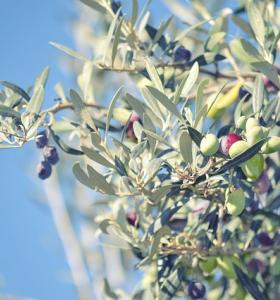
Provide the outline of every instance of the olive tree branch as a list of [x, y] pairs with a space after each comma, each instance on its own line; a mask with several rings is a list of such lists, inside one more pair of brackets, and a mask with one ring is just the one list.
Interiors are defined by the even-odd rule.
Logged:
[[173, 254], [183, 255], [190, 254], [197, 256], [232, 256], [236, 254], [241, 255], [258, 252], [264, 253], [270, 251], [279, 252], [280, 250], [280, 245], [276, 243], [276, 245], [267, 246], [251, 247], [244, 249], [225, 248], [223, 247], [214, 247], [209, 250], [205, 250], [200, 248], [201, 247], [174, 245], [166, 246], [166, 245], [161, 247], [161, 251], [164, 253]]

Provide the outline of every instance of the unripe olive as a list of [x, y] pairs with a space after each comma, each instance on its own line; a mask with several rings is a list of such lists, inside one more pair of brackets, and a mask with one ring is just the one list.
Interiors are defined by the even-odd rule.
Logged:
[[234, 216], [236, 216], [240, 215], [243, 211], [245, 207], [245, 203], [246, 203], [244, 191], [241, 189], [236, 189], [235, 191], [231, 192], [228, 190], [226, 192], [226, 200], [225, 202], [228, 213]]
[[280, 151], [280, 137], [274, 136], [270, 138], [269, 139], [263, 146], [262, 145], [261, 152], [265, 154], [269, 154]]
[[262, 127], [263, 133], [263, 138], [267, 138], [270, 132], [270, 129], [266, 127]]
[[208, 117], [214, 118], [218, 118], [224, 111], [227, 107], [234, 103], [239, 97], [239, 91], [242, 84], [242, 83], [240, 80], [236, 85], [231, 88], [228, 92], [224, 94], [220, 94], [211, 108], [208, 112]]
[[[207, 116], [213, 119], [219, 118], [224, 112], [225, 110], [225, 108], [219, 108], [217, 104], [223, 96], [223, 94], [219, 94], [219, 96], [215, 100], [214, 104], [213, 101], [210, 101], [208, 108], [210, 107], [210, 109], [208, 111]], [[211, 104], [213, 103], [213, 105]]]
[[253, 117], [252, 117], [248, 118], [248, 119], [246, 123], [246, 132], [250, 132], [251, 129], [256, 126], [259, 126], [259, 124], [258, 120]]
[[240, 116], [236, 122], [236, 128], [245, 129], [246, 123], [246, 117], [244, 116]]
[[122, 124], [125, 125], [128, 121], [131, 115], [131, 111], [129, 111], [129, 110], [125, 108], [117, 107], [118, 108], [114, 108], [113, 113], [113, 117]]
[[263, 138], [263, 131], [261, 126], [255, 126], [250, 129], [251, 130], [246, 131], [247, 142], [251, 145], [253, 145], [259, 141]]
[[262, 154], [257, 154], [251, 158], [243, 164], [242, 165], [241, 167], [244, 174], [250, 179], [254, 181], [258, 179], [264, 170], [265, 166], [265, 164], [264, 159]]
[[217, 259], [217, 263], [219, 267], [225, 276], [229, 278], [236, 279], [236, 275], [234, 269], [233, 263], [231, 257], [225, 256], [223, 257], [218, 257]]
[[202, 271], [209, 274], [210, 273], [215, 269], [217, 265], [217, 261], [215, 257], [209, 257], [205, 259], [204, 259], [199, 262], [199, 265]]
[[250, 148], [250, 145], [245, 141], [241, 140], [236, 142], [230, 147], [229, 152], [230, 157], [233, 158], [239, 155], [244, 152]]
[[208, 134], [201, 140], [200, 149], [201, 151], [204, 155], [209, 156], [213, 155], [214, 154], [218, 151], [219, 147], [219, 142], [217, 137], [213, 134]]

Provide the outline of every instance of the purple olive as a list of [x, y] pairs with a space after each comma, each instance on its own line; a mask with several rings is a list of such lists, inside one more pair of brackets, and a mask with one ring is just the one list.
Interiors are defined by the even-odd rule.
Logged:
[[257, 233], [256, 238], [262, 246], [266, 247], [267, 246], [272, 246], [274, 243], [273, 239], [269, 236], [269, 234], [265, 232], [262, 232], [258, 234]]
[[141, 124], [141, 120], [140, 118], [136, 112], [132, 112], [132, 113], [128, 122], [128, 124], [126, 130], [127, 137], [130, 139], [135, 140], [136, 138], [134, 131], [134, 130], [133, 126], [134, 122], [140, 122]]
[[259, 272], [261, 273], [265, 272], [266, 268], [266, 267], [263, 262], [258, 259], [254, 258], [250, 260], [247, 265], [247, 270], [248, 268], [249, 272], [251, 272], [255, 274]]
[[189, 296], [193, 299], [200, 299], [204, 297], [206, 293], [206, 289], [204, 284], [198, 281], [192, 281], [188, 286], [188, 292]]
[[190, 51], [183, 46], [179, 46], [179, 47], [175, 49], [174, 54], [174, 61], [177, 62], [188, 62], [191, 58], [191, 51]]
[[137, 228], [139, 228], [138, 216], [136, 212], [128, 212], [126, 215], [126, 219], [129, 224]]
[[52, 168], [51, 164], [47, 161], [42, 161], [37, 167], [37, 169], [38, 177], [43, 180], [44, 180], [50, 177], [50, 176], [52, 172]]
[[35, 138], [36, 146], [41, 149], [41, 148], [45, 147], [48, 143], [48, 139], [47, 134], [45, 130], [44, 130], [40, 132], [39, 132]]
[[257, 185], [256, 185], [258, 193], [261, 194], [267, 193], [270, 187], [270, 180], [266, 171], [264, 171], [259, 178], [257, 182]]
[[229, 154], [229, 150], [232, 145], [236, 142], [240, 140], [241, 140], [241, 136], [237, 134], [233, 133], [229, 133], [228, 135], [224, 136], [221, 140], [220, 145], [220, 149], [223, 154], [227, 155]]
[[59, 161], [59, 157], [56, 149], [54, 146], [47, 146], [45, 147], [44, 147], [43, 151], [43, 155], [46, 160], [51, 164], [54, 165]]

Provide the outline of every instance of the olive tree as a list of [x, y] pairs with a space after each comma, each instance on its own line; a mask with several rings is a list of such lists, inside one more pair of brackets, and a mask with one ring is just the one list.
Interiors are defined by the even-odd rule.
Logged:
[[[183, 4], [178, 1], [162, 1], [170, 10], [171, 17], [156, 26], [150, 21], [149, 1], [143, 6], [138, 1], [82, 0], [81, 19], [75, 23], [74, 31], [81, 53], [55, 42], [51, 44], [71, 57], [77, 85], [68, 91], [59, 83], [55, 87], [57, 97], [52, 107], [42, 110], [48, 74], [47, 67], [36, 79], [31, 89], [24, 89], [10, 82], [2, 81], [0, 112], [0, 148], [23, 147], [25, 143], [35, 141], [36, 146], [42, 150], [43, 161], [38, 165], [38, 177], [46, 182], [46, 191], [58, 230], [62, 238], [74, 281], [81, 299], [95, 299], [97, 294], [109, 299], [278, 299], [280, 278], [280, 237], [279, 232], [280, 208], [280, 139], [279, 135], [280, 117], [278, 50], [279, 46], [279, 9], [276, 1], [236, 1], [226, 8], [225, 1], [194, 0]], [[79, 182], [79, 193], [73, 193], [78, 203], [75, 211], [86, 225], [86, 233], [80, 234], [74, 228], [69, 209], [59, 194], [59, 176], [71, 164], [72, 172], [67, 176]], [[109, 280], [103, 270], [107, 264], [126, 281], [119, 286]], [[102, 275], [103, 288], [101, 292], [93, 288], [98, 271]], [[108, 244], [113, 248], [101, 259], [95, 259]], [[82, 209], [84, 196], [91, 204]], [[132, 273], [137, 273], [137, 283], [133, 278]], [[116, 250], [119, 256], [111, 255]]]

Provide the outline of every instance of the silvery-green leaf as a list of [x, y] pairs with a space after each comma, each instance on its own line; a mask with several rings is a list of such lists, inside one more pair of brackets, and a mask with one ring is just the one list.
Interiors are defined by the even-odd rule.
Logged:
[[15, 118], [20, 120], [20, 113], [4, 105], [0, 104], [0, 116], [6, 117], [10, 117]]
[[184, 267], [174, 267], [172, 270], [170, 275], [165, 279], [160, 288], [160, 299], [163, 300], [172, 300], [175, 296], [177, 292], [180, 288], [182, 284], [184, 273]]
[[238, 26], [246, 33], [251, 37], [254, 37], [254, 33], [251, 28], [248, 22], [244, 21], [243, 19], [236, 15], [232, 15], [231, 17], [234, 23]]
[[69, 146], [54, 132], [52, 128], [49, 128], [50, 131], [55, 142], [56, 142], [60, 149], [66, 153], [73, 155], [82, 155], [85, 154], [81, 151], [77, 149], [75, 149]]
[[239, 59], [243, 62], [248, 63], [253, 63], [261, 61], [263, 61], [263, 57], [259, 54], [258, 50], [252, 46], [249, 42], [243, 39], [234, 39], [234, 40], [230, 42], [230, 48], [233, 54]]
[[36, 90], [34, 92], [30, 100], [27, 105], [26, 110], [30, 113], [37, 114], [40, 112], [44, 99], [45, 92], [43, 86], [41, 85], [42, 86], [38, 86]]
[[132, 26], [134, 26], [134, 25], [136, 22], [138, 15], [138, 0], [133, 0], [132, 7], [131, 21]]
[[155, 43], [160, 40], [160, 39], [162, 36], [164, 32], [168, 27], [170, 23], [171, 22], [173, 17], [171, 17], [173, 16], [169, 17], [167, 21], [162, 23], [161, 24], [153, 40], [154, 42]]
[[199, 73], [199, 66], [197, 62], [195, 62], [188, 73], [185, 76], [178, 87], [176, 89], [173, 101], [175, 105], [178, 103], [181, 96], [183, 97], [187, 97], [194, 85], [197, 80]]
[[143, 180], [146, 186], [154, 177], [155, 177], [161, 165], [162, 161], [160, 158], [156, 158], [152, 160], [151, 160], [146, 167], [145, 167], [147, 171], [146, 172]]
[[261, 46], [264, 47], [265, 37], [265, 28], [263, 20], [263, 17], [257, 6], [255, 5], [253, 1], [250, 1], [247, 6], [247, 11], [250, 23], [251, 26], [254, 32], [256, 39]]
[[183, 198], [177, 202], [172, 206], [164, 210], [156, 220], [150, 225], [148, 230], [149, 234], [153, 234], [159, 230], [159, 229], [165, 225], [167, 225], [171, 217], [176, 213], [189, 201], [189, 197], [191, 196], [192, 192], [193, 191], [188, 190]]
[[52, 42], [50, 42], [51, 45], [65, 53], [70, 56], [79, 60], [85, 61], [89, 60], [81, 54], [65, 46], [58, 43]]
[[43, 70], [37, 77], [34, 84], [34, 92], [42, 86], [44, 88], [45, 88], [49, 75], [49, 67], [44, 68]]
[[23, 90], [23, 89], [16, 85], [12, 83], [5, 81], [1, 80], [0, 83], [4, 86], [12, 90], [16, 93], [18, 94], [28, 101], [30, 100], [30, 96], [28, 95], [26, 91]]
[[260, 111], [261, 110], [264, 98], [264, 85], [263, 80], [261, 75], [257, 75], [255, 80], [253, 92], [252, 98], [253, 112], [257, 115]]
[[145, 150], [147, 146], [147, 141], [144, 141], [134, 147], [133, 148], [131, 151], [131, 158], [133, 159], [141, 155]]
[[113, 97], [109, 106], [106, 121], [105, 138], [105, 142], [107, 139], [108, 131], [110, 124], [111, 119], [113, 114], [114, 107], [116, 102], [119, 98], [123, 87], [120, 87], [117, 91]]
[[275, 66], [265, 61], [255, 61], [257, 62], [252, 62], [251, 65], [252, 67], [261, 72], [269, 79], [280, 89], [280, 84], [277, 69]]
[[167, 110], [173, 114], [180, 120], [183, 122], [184, 122], [182, 116], [178, 110], [175, 104], [163, 93], [157, 89], [153, 87], [148, 86], [147, 88], [154, 98], [158, 100]]
[[196, 99], [195, 104], [195, 121], [196, 121], [198, 114], [204, 105], [204, 88], [208, 85], [209, 81], [210, 80], [206, 79], [202, 81], [201, 81], [198, 86], [197, 91]]
[[101, 1], [91, 0], [80, 0], [81, 2], [95, 10], [103, 14], [106, 14], [107, 12], [106, 8], [99, 3]]
[[160, 92], [164, 93], [164, 89], [161, 80], [155, 67], [152, 63], [151, 60], [147, 59], [146, 60], [146, 68], [149, 75], [152, 81], [155, 86]]
[[85, 155], [90, 159], [106, 167], [114, 169], [115, 168], [113, 164], [106, 158], [103, 156], [97, 151], [93, 149], [88, 148], [84, 146], [81, 147], [81, 148]]
[[112, 67], [114, 64], [117, 53], [117, 51], [120, 39], [122, 27], [123, 21], [123, 19], [121, 19], [117, 26], [117, 28], [116, 28], [114, 37], [112, 49], [111, 61]]
[[214, 52], [218, 52], [214, 50], [217, 46], [219, 44], [224, 43], [224, 39], [226, 35], [226, 33], [224, 32], [219, 32], [215, 33], [210, 36], [206, 46], [209, 51]]
[[92, 167], [89, 165], [87, 165], [87, 169], [89, 177], [89, 180], [93, 182], [96, 187], [105, 193], [109, 195], [114, 195], [115, 193], [113, 188], [111, 184], [109, 184], [103, 176]]
[[72, 170], [74, 175], [80, 183], [84, 185], [89, 188], [94, 189], [96, 189], [96, 185], [95, 187], [94, 182], [91, 181], [88, 176], [81, 167], [79, 162], [76, 162], [73, 166]]
[[124, 164], [117, 155], [116, 157], [115, 155], [115, 167], [118, 173], [122, 176], [128, 176], [125, 165]]
[[190, 136], [187, 131], [182, 131], [182, 132], [179, 139], [180, 152], [185, 162], [192, 164], [193, 159], [192, 156], [192, 140], [190, 137]]

